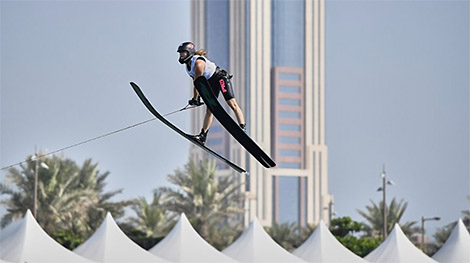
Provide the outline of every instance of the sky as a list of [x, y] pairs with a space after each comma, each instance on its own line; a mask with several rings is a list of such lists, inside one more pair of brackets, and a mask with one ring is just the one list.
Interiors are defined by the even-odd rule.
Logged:
[[[382, 193], [376, 191], [382, 182], [380, 175], [385, 164], [387, 179], [393, 180], [395, 185], [387, 187], [387, 199], [405, 200], [409, 205], [402, 221], [420, 221], [421, 217], [442, 217], [440, 222], [426, 222], [426, 228], [431, 232], [458, 219], [462, 210], [470, 209], [469, 126], [469, 59], [469, 1], [331, 1], [327, 0], [325, 24], [326, 108], [326, 138], [328, 149], [329, 192], [334, 198], [336, 216], [351, 216], [354, 220], [364, 222], [357, 209], [365, 210], [365, 206], [382, 201]], [[176, 48], [181, 42], [190, 40], [190, 1], [0, 1], [0, 168], [17, 163], [34, 153], [36, 147], [46, 152], [51, 152], [152, 118], [131, 89], [129, 81], [137, 82], [158, 111], [165, 113], [184, 107], [191, 95], [190, 80], [177, 60]], [[189, 143], [157, 120], [95, 141], [65, 150], [62, 155], [81, 164], [87, 157], [98, 163], [101, 171], [109, 171], [107, 190], [124, 189], [117, 199], [129, 199], [143, 196], [150, 200], [154, 189], [169, 185], [166, 178], [178, 168], [183, 168], [189, 157]], [[169, 120], [189, 132], [190, 113], [183, 112], [170, 116]], [[0, 172], [0, 180], [4, 179], [6, 171]]]

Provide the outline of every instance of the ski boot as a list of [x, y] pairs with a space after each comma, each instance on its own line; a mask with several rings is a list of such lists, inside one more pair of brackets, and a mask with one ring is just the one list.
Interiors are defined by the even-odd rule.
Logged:
[[200, 134], [196, 135], [193, 136], [193, 137], [199, 144], [204, 145], [205, 145], [205, 144], [207, 137], [207, 132], [204, 132], [204, 131], [202, 128]]

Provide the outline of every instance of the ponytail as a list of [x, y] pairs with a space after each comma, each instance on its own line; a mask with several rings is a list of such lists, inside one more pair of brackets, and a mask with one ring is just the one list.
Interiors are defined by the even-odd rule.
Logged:
[[195, 53], [196, 55], [203, 56], [209, 53], [207, 52], [209, 51], [207, 51], [203, 49], [199, 49], [201, 50], [197, 50]]

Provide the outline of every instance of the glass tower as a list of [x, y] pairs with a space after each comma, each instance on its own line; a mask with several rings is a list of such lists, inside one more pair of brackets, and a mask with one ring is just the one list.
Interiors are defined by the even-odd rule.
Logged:
[[[207, 57], [234, 75], [232, 80], [236, 98], [245, 115], [249, 135], [275, 160], [278, 166], [271, 169], [266, 169], [247, 153], [220, 125], [215, 119], [209, 133], [207, 145], [248, 170], [250, 175], [240, 175], [239, 179], [243, 186], [239, 189], [246, 194], [244, 223], [248, 224], [255, 216], [264, 224], [294, 222], [303, 225], [328, 219], [328, 211], [324, 209], [333, 198], [328, 193], [327, 148], [325, 140], [324, 88], [324, 0], [202, 0], [191, 2], [191, 34], [197, 48], [203, 48], [209, 51]], [[192, 113], [192, 132], [198, 133], [202, 125], [204, 109]], [[220, 177], [234, 172], [219, 163]], [[192, 156], [203, 157], [203, 153], [192, 145], [190, 152]], [[221, 103], [233, 117], [231, 111], [220, 96]]]

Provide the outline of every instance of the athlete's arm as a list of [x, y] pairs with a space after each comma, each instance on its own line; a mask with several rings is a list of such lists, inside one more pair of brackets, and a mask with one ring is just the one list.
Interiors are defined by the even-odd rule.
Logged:
[[[197, 59], [195, 63], [194, 70], [194, 79], [196, 79], [201, 76], [203, 76], [203, 75], [205, 68], [206, 65], [205, 60], [201, 59]], [[196, 88], [194, 88], [193, 97], [196, 101], [199, 95]]]

